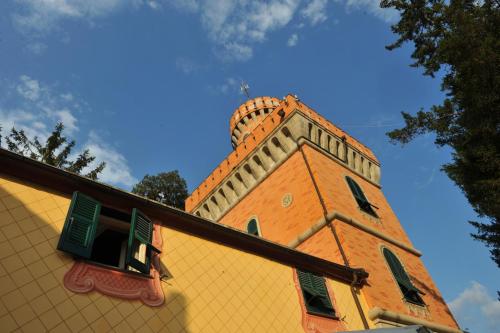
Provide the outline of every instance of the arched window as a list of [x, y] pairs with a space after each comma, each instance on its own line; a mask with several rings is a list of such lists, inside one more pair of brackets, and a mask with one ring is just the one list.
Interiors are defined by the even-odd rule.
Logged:
[[360, 187], [351, 177], [347, 176], [346, 175], [346, 180], [349, 186], [351, 191], [359, 206], [363, 211], [375, 217], [378, 217], [373, 208], [374, 207], [367, 199]]
[[425, 304], [419, 294], [421, 291], [414, 286], [411, 281], [409, 277], [401, 263], [395, 255], [388, 249], [384, 247], [383, 253], [386, 260], [394, 277], [397, 282], [402, 293], [406, 301], [416, 304], [421, 305]]
[[260, 232], [257, 220], [254, 218], [250, 220], [247, 225], [247, 231], [248, 233], [256, 236], [260, 236]]

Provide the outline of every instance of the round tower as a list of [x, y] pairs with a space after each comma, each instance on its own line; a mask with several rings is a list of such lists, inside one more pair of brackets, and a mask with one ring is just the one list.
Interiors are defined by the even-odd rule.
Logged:
[[263, 120], [269, 114], [279, 105], [280, 101], [278, 98], [265, 96], [263, 97], [257, 97], [249, 100], [239, 106], [234, 112], [230, 120], [230, 126], [231, 142], [234, 148], [243, 141], [245, 137], [251, 133], [255, 127], [257, 127]]

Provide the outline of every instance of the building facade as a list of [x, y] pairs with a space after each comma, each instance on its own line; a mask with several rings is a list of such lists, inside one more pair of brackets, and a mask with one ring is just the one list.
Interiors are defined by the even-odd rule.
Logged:
[[366, 282], [350, 290], [355, 302], [364, 303], [362, 316], [365, 328], [402, 326], [420, 324], [436, 332], [459, 332], [457, 324], [421, 259], [421, 252], [414, 247], [383, 194], [380, 184], [380, 164], [371, 150], [324, 118], [299, 100], [296, 96], [288, 95], [282, 101], [268, 96], [251, 99], [236, 109], [230, 120], [230, 136], [234, 149], [193, 192], [186, 202], [186, 211], [221, 224], [233, 227], [257, 236], [346, 267], [364, 268], [369, 274]]
[[361, 269], [347, 267], [202, 218], [0, 149], [0, 332], [9, 332], [256, 332], [339, 332], [366, 328], [363, 315], [369, 310], [362, 295], [353, 296], [351, 288], [359, 289], [366, 281], [367, 273]]

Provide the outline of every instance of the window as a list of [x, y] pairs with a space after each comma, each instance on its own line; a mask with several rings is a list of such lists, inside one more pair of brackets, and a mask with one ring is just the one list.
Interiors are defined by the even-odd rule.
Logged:
[[153, 229], [153, 224], [149, 218], [134, 207], [131, 215], [103, 206], [97, 201], [92, 198], [75, 191], [58, 244], [58, 249], [60, 250], [91, 261], [124, 270], [144, 273], [149, 275], [150, 269], [152, 252], [161, 252], [152, 245]]
[[360, 187], [353, 179], [346, 175], [346, 179], [349, 186], [353, 195], [355, 198], [361, 210], [375, 217], [378, 217], [373, 208], [374, 206], [368, 201]]
[[302, 292], [305, 305], [308, 313], [313, 314], [331, 317], [335, 317], [335, 312], [332, 305], [325, 282], [324, 278], [308, 272], [297, 270], [297, 274]]
[[260, 232], [257, 220], [254, 218], [250, 220], [247, 225], [247, 233], [248, 233], [255, 236], [260, 236]]
[[383, 253], [386, 260], [394, 277], [398, 284], [400, 289], [404, 296], [405, 300], [412, 303], [420, 305], [424, 305], [425, 304], [419, 294], [423, 293], [413, 285], [408, 275], [404, 269], [402, 265], [398, 259], [391, 251], [384, 247]]

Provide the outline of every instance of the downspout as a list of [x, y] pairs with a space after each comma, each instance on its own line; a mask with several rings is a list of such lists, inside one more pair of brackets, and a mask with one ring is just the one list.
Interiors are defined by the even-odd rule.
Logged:
[[[301, 153], [303, 158], [310, 177], [313, 183], [314, 188], [317, 195], [321, 204], [325, 221], [329, 226], [341, 254], [345, 266], [350, 267], [349, 262], [345, 253], [342, 246], [335, 228], [332, 222], [328, 220], [328, 213], [326, 205], [320, 192], [316, 181], [311, 170], [310, 165], [304, 152], [302, 148], [302, 145], [298, 144], [298, 148]], [[357, 294], [356, 295], [355, 287], [359, 282], [357, 272], [354, 272], [354, 277], [353, 281], [350, 286], [351, 292], [365, 329], [369, 329], [368, 323]]]

